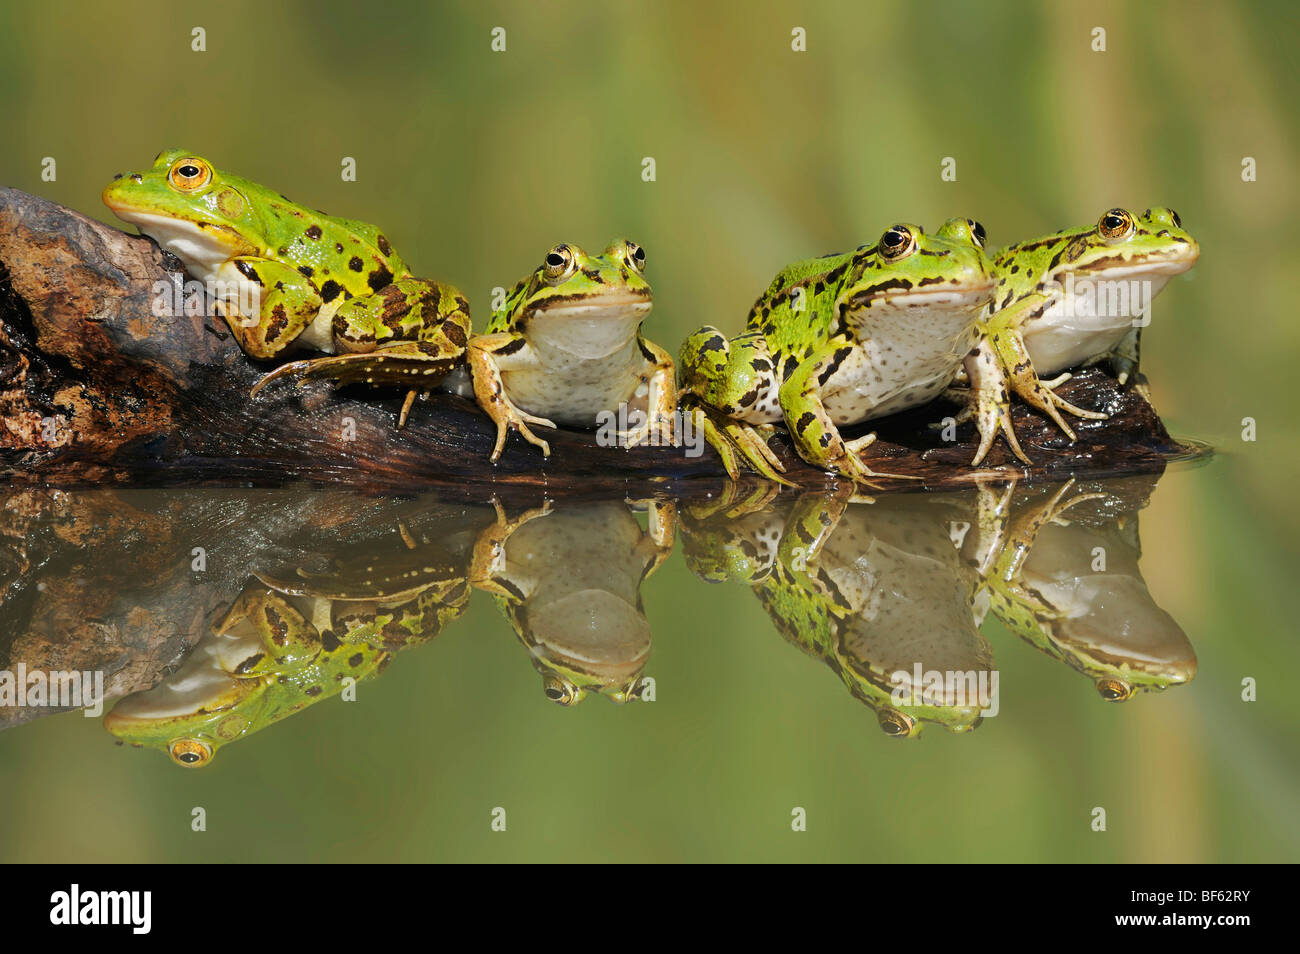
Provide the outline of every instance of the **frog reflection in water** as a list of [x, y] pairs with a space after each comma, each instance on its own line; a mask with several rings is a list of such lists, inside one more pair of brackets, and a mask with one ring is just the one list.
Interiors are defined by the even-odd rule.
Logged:
[[559, 704], [571, 707], [593, 691], [621, 704], [636, 696], [652, 644], [640, 592], [641, 583], [662, 564], [671, 551], [675, 518], [671, 504], [651, 500], [646, 531], [624, 502], [605, 502], [552, 510], [549, 504], [510, 520], [499, 506], [497, 522], [482, 533], [475, 547], [470, 580], [475, 587], [493, 593], [542, 677], [546, 697]]
[[314, 703], [341, 692], [351, 679], [358, 681], [380, 673], [398, 650], [430, 640], [465, 609], [470, 592], [463, 566], [418, 551], [404, 532], [412, 553], [406, 558], [370, 565], [374, 557], [328, 574], [277, 578], [263, 574], [248, 583], [224, 618], [187, 658], [181, 668], [152, 689], [124, 698], [104, 719], [107, 731], [130, 745], [162, 748], [175, 763], [196, 768], [210, 763], [220, 746], [247, 736]]
[[1197, 672], [1197, 659], [1188, 638], [1172, 617], [1155, 603], [1138, 569], [1139, 548], [1137, 514], [1156, 478], [1141, 476], [1099, 484], [1104, 490], [1078, 493], [1073, 480], [1014, 511], [1012, 503], [1016, 488], [1014, 480], [1001, 494], [987, 486], [980, 489], [978, 533], [971, 535], [993, 612], [1013, 634], [1092, 679], [1103, 700], [1123, 702], [1139, 691], [1161, 690], [1189, 682]]
[[1137, 516], [1157, 478], [1149, 475], [1097, 483], [1098, 490], [1076, 492], [1073, 480], [1013, 509], [1015, 482], [1003, 493], [983, 486], [978, 495], [882, 498], [870, 506], [846, 506], [844, 498], [806, 494], [791, 507], [766, 490], [738, 503], [733, 498], [711, 508], [687, 507], [682, 514], [683, 545], [690, 569], [708, 581], [739, 580], [750, 584], [784, 636], [837, 671], [855, 695], [876, 710], [887, 733], [911, 736], [928, 720], [966, 729], [978, 723], [979, 711], [937, 707], [917, 709], [892, 705], [887, 678], [895, 671], [909, 672], [919, 662], [923, 671], [980, 672], [993, 663], [978, 629], [989, 610], [1016, 636], [1090, 678], [1104, 700], [1125, 701], [1141, 690], [1160, 690], [1191, 681], [1197, 670], [1196, 656], [1183, 630], [1153, 599], [1138, 569]]
[[[939, 723], [958, 733], [976, 727], [992, 699], [979, 696], [979, 674], [984, 673], [984, 687], [996, 695], [991, 651], [979, 631], [974, 605], [979, 579], [972, 566], [960, 560], [942, 516], [951, 512], [951, 503], [908, 495], [879, 500], [873, 506], [853, 505], [844, 490], [829, 498], [810, 493], [771, 507], [771, 491], [760, 491], [747, 500], [729, 499], [711, 508], [688, 508], [682, 517], [683, 545], [688, 567], [708, 581], [737, 580], [749, 583], [784, 638], [834, 669], [854, 696], [874, 710], [885, 733], [900, 737], [916, 736], [926, 723]], [[923, 673], [960, 673], [974, 676], [971, 683], [948, 682], [942, 690], [913, 682], [918, 663]]]

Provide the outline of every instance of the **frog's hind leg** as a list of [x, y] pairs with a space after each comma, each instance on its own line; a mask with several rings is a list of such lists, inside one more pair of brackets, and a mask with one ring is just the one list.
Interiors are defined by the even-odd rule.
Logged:
[[336, 345], [346, 353], [289, 363], [262, 378], [253, 389], [254, 394], [269, 383], [282, 377], [327, 378], [339, 384], [364, 383], [379, 386], [392, 385], [408, 387], [398, 424], [403, 427], [416, 394], [426, 390], [464, 361], [470, 330], [469, 304], [455, 288], [434, 282], [408, 277], [396, 281], [373, 294], [348, 300], [333, 315], [333, 336]]
[[784, 466], [767, 444], [774, 423], [781, 420], [778, 378], [765, 338], [760, 332], [746, 332], [729, 341], [717, 328], [704, 327], [689, 337], [683, 345], [679, 365], [680, 393], [690, 407], [697, 426], [703, 425], [706, 440], [718, 451], [729, 474], [734, 480], [738, 475], [737, 452], [760, 474], [779, 483], [791, 485], [783, 476]]

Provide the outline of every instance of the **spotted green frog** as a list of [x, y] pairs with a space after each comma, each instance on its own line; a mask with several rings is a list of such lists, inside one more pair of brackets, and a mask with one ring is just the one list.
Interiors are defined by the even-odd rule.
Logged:
[[499, 460], [510, 428], [550, 456], [549, 443], [536, 435], [528, 425], [592, 427], [603, 412], [617, 412], [622, 404], [641, 419], [619, 435], [620, 446], [631, 447], [641, 443], [672, 444], [676, 396], [672, 356], [643, 337], [641, 327], [652, 307], [652, 291], [644, 276], [647, 253], [637, 244], [624, 240], [611, 243], [602, 254], [592, 256], [576, 245], [562, 244], [550, 249], [540, 266], [514, 286], [492, 316], [485, 334], [470, 340], [469, 361], [476, 400], [497, 425], [498, 433], [491, 460]]
[[981, 440], [972, 464], [981, 464], [1000, 431], [1017, 457], [1028, 464], [1010, 421], [1008, 387], [1031, 405], [1048, 415], [1072, 442], [1077, 437], [1060, 412], [1087, 419], [1104, 419], [1106, 414], [1076, 407], [1053, 391], [1069, 374], [1046, 382], [1039, 377], [1108, 359], [1122, 385], [1137, 379], [1141, 328], [1149, 319], [1149, 303], [1171, 278], [1193, 267], [1199, 255], [1198, 243], [1183, 229], [1179, 215], [1169, 208], [1151, 208], [1138, 215], [1119, 207], [1105, 212], [1094, 226], [1065, 230], [1050, 236], [1009, 246], [993, 257], [991, 269], [997, 285], [981, 324], [983, 333], [965, 368], [972, 390], [966, 415], [975, 415]]
[[733, 493], [714, 505], [686, 507], [681, 524], [684, 551], [689, 569], [708, 581], [737, 580], [749, 584], [783, 637], [836, 672], [852, 695], [874, 711], [884, 733], [896, 737], [915, 737], [926, 724], [940, 724], [957, 733], [976, 727], [995, 700], [959, 696], [951, 686], [939, 691], [926, 681], [913, 685], [918, 664], [923, 674], [939, 672], [985, 673], [986, 688], [996, 693], [991, 651], [976, 622], [977, 574], [959, 558], [943, 516], [951, 508], [936, 499], [898, 495], [863, 507], [840, 487], [833, 495], [804, 494], [791, 504], [760, 488], [744, 500]]
[[470, 577], [472, 585], [494, 595], [541, 676], [546, 698], [569, 707], [594, 692], [621, 704], [636, 697], [651, 647], [651, 634], [640, 594], [641, 585], [667, 558], [673, 545], [674, 507], [665, 501], [647, 501], [648, 527], [644, 531], [627, 505], [619, 500], [551, 509], [549, 504], [510, 519], [499, 506], [497, 523], [483, 531], [475, 547]]
[[[1012, 507], [1017, 484], [1013, 479], [1001, 494], [981, 483], [979, 498], [979, 525], [985, 553], [978, 559], [992, 612], [1015, 636], [1088, 677], [1104, 700], [1122, 703], [1140, 691], [1159, 691], [1189, 682], [1197, 672], [1197, 658], [1186, 635], [1173, 618], [1155, 603], [1139, 571], [1136, 509], [1123, 504], [1126, 497], [1140, 496], [1108, 482], [1104, 491], [1076, 492], [1073, 480], [1025, 505]], [[1143, 477], [1124, 483], [1141, 484]]]
[[680, 357], [681, 388], [731, 475], [737, 475], [736, 451], [761, 473], [780, 482], [782, 466], [765, 442], [774, 424], [784, 422], [801, 457], [814, 466], [859, 480], [877, 476], [859, 456], [876, 435], [845, 441], [838, 429], [920, 405], [941, 394], [950, 384], [976, 341], [976, 322], [994, 287], [982, 251], [985, 239], [984, 228], [970, 219], [952, 219], [931, 236], [915, 225], [899, 224], [886, 230], [877, 244], [786, 266], [750, 310], [744, 333], [729, 341], [718, 329], [707, 326], [686, 339]]
[[[254, 393], [271, 380], [287, 375], [321, 376], [340, 381], [410, 386], [400, 419], [403, 424], [415, 395], [462, 362], [471, 326], [466, 297], [451, 286], [414, 277], [378, 227], [310, 210], [261, 185], [217, 169], [206, 159], [176, 148], [159, 154], [150, 170], [119, 175], [103, 191], [103, 200], [120, 218], [134, 225], [180, 259], [189, 274], [207, 284], [233, 335], [245, 352], [256, 359], [276, 359], [303, 347], [333, 356], [284, 365], [258, 383]], [[245, 315], [250, 301], [257, 307]]]
[[222, 620], [186, 659], [181, 668], [152, 689], [126, 697], [103, 719], [107, 731], [132, 746], [161, 748], [178, 765], [197, 768], [209, 764], [221, 746], [236, 741], [343, 690], [346, 678], [359, 681], [381, 673], [398, 650], [428, 641], [465, 609], [470, 593], [463, 568], [420, 554], [416, 560], [366, 568], [360, 576], [300, 574], [282, 579], [263, 573], [248, 583]]

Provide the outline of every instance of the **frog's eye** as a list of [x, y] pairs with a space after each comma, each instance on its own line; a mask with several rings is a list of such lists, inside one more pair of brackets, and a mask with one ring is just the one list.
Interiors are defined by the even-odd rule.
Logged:
[[544, 676], [543, 683], [544, 693], [548, 699], [560, 705], [571, 706], [581, 699], [582, 694], [573, 683], [554, 675]]
[[1102, 678], [1096, 684], [1097, 690], [1104, 700], [1114, 702], [1121, 702], [1126, 701], [1135, 693], [1132, 685], [1122, 680], [1110, 678]]
[[557, 281], [566, 277], [572, 272], [576, 262], [573, 252], [567, 245], [559, 245], [552, 249], [547, 255], [544, 262], [544, 275], [550, 281]]
[[972, 233], [975, 243], [979, 248], [984, 249], [986, 242], [986, 232], [982, 224], [974, 220], [968, 219], [967, 221]]
[[1098, 231], [1101, 237], [1109, 241], [1118, 241], [1126, 238], [1133, 232], [1134, 224], [1132, 217], [1124, 208], [1114, 208], [1103, 214], [1098, 224]]
[[194, 157], [186, 157], [173, 163], [168, 173], [168, 180], [178, 190], [184, 192], [192, 192], [205, 186], [211, 181], [212, 175], [211, 167], [204, 160]]
[[905, 257], [916, 249], [916, 240], [911, 230], [905, 226], [897, 225], [885, 231], [879, 244], [880, 253], [885, 260], [890, 262], [897, 261]]
[[906, 737], [910, 735], [915, 727], [915, 720], [900, 712], [889, 708], [878, 713], [878, 720], [882, 730], [891, 737]]
[[646, 263], [646, 253], [642, 247], [633, 242], [629, 241], [625, 243], [625, 252], [628, 263], [639, 272], [644, 270]]
[[177, 763], [189, 767], [197, 767], [207, 764], [213, 756], [213, 749], [208, 745], [198, 740], [182, 739], [172, 743], [169, 752], [171, 758]]

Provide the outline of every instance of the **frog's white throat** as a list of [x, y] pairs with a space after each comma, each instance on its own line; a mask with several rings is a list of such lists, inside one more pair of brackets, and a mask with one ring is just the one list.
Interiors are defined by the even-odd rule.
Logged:
[[529, 320], [528, 337], [534, 347], [562, 351], [584, 360], [604, 359], [631, 345], [641, 324], [652, 307], [649, 300], [628, 298], [610, 302], [562, 304], [550, 305], [535, 311]]
[[231, 234], [221, 229], [170, 217], [123, 208], [114, 210], [118, 217], [136, 226], [144, 234], [153, 239], [165, 250], [177, 256], [191, 275], [203, 281], [215, 281], [220, 266], [239, 251], [231, 245]]

